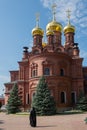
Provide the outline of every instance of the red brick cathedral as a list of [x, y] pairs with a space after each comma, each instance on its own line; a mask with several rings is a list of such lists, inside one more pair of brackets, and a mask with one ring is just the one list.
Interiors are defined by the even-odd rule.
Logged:
[[[13, 86], [16, 81], [17, 85], [18, 83], [19, 95], [21, 98], [23, 106], [22, 106], [24, 110], [30, 109], [28, 108], [31, 107], [32, 98], [35, 95], [36, 87], [41, 76], [44, 75], [48, 84], [49, 90], [50, 88], [51, 93], [55, 100], [57, 106], [59, 110], [64, 109], [71, 108], [76, 103], [79, 96], [82, 91], [85, 95], [87, 92], [87, 79], [86, 81], [87, 75], [87, 67], [82, 67], [83, 58], [81, 58], [79, 54], [80, 50], [77, 43], [74, 42], [75, 28], [72, 24], [71, 26], [69, 11], [68, 14], [68, 24], [63, 28], [61, 24], [57, 22], [55, 16], [55, 12], [53, 12], [53, 17], [52, 21], [47, 24], [46, 29], [46, 33], [47, 43], [42, 43], [43, 39], [44, 33], [43, 29], [39, 27], [39, 20], [37, 16], [36, 27], [32, 29], [33, 44], [31, 52], [28, 51], [28, 47], [24, 47], [23, 56], [22, 55], [22, 60], [18, 62], [19, 66], [18, 70], [16, 70], [10, 71], [10, 75], [11, 79], [9, 83], [5, 83], [5, 104], [6, 104], [11, 91]], [[64, 33], [65, 41], [63, 45], [62, 43], [62, 37], [61, 39], [62, 33]]]

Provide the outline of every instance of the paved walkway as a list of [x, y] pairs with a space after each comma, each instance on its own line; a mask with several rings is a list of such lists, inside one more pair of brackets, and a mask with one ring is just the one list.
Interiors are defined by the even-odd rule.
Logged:
[[81, 130], [87, 130], [87, 124], [85, 124], [84, 120], [87, 116], [87, 114], [80, 114], [68, 115], [64, 115], [48, 116], [41, 116], [37, 117], [37, 127], [34, 128], [29, 125], [28, 115], [7, 115], [4, 113], [0, 113], [0, 130], [31, 130], [35, 129], [38, 130], [78, 130], [76, 129]]

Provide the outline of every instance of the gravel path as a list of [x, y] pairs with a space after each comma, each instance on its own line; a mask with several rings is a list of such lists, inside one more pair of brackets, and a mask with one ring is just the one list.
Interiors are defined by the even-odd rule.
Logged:
[[81, 130], [87, 130], [87, 125], [84, 121], [84, 120], [87, 116], [87, 114], [78, 114], [68, 115], [64, 115], [48, 116], [38, 116], [37, 119], [37, 127], [34, 128], [29, 125], [29, 121], [28, 117], [29, 119], [28, 115], [7, 115], [4, 113], [0, 113], [0, 130], [31, 130], [35, 129], [40, 130], [78, 130], [76, 129]]

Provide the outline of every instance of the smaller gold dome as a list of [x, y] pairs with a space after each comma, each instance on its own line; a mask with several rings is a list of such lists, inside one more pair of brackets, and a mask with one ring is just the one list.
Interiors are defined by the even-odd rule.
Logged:
[[55, 33], [53, 31], [49, 30], [47, 31], [46, 32], [47, 37], [49, 35], [53, 35]]
[[73, 25], [69, 24], [68, 25], [64, 27], [64, 28], [63, 30], [65, 35], [67, 33], [70, 32], [74, 33], [75, 31], [75, 27]]
[[34, 36], [35, 35], [39, 35], [43, 36], [44, 32], [41, 28], [37, 27], [35, 27], [32, 31], [32, 35]]
[[62, 25], [59, 23], [55, 21], [51, 21], [53, 22], [48, 23], [46, 27], [46, 31], [50, 30], [53, 31], [57, 31], [61, 32], [62, 30]]
[[42, 46], [43, 48], [48, 45], [44, 42], [43, 44], [42, 42]]

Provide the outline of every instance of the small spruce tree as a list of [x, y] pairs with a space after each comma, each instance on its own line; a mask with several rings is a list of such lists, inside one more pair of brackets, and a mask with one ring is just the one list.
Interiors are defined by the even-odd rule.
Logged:
[[87, 111], [87, 96], [82, 96], [82, 98], [81, 96], [77, 102], [76, 107], [76, 109], [80, 110]]
[[20, 111], [20, 107], [22, 104], [22, 103], [19, 96], [18, 95], [18, 88], [17, 84], [14, 84], [11, 92], [7, 103], [7, 108], [8, 114], [15, 113], [19, 112]]
[[48, 86], [44, 77], [45, 76], [42, 76], [39, 81], [38, 85], [37, 86], [36, 92], [34, 98], [33, 96], [32, 106], [35, 107], [37, 114], [42, 115], [51, 115], [56, 114], [56, 107], [55, 102], [53, 96], [51, 96], [50, 89], [49, 91]]

